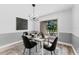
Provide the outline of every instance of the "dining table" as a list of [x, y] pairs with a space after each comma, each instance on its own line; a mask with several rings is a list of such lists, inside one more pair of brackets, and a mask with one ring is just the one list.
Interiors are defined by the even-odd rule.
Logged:
[[41, 51], [42, 56], [44, 54], [43, 49], [43, 44], [45, 39], [43, 38], [32, 38], [36, 41], [42, 42], [41, 43], [41, 47], [42, 45]]

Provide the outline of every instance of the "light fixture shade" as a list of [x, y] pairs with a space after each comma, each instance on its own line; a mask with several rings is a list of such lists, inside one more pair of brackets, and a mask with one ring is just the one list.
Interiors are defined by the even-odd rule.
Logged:
[[35, 16], [35, 6], [37, 5], [33, 4], [32, 3], [33, 11], [33, 16], [29, 16], [29, 19], [35, 21], [39, 21], [37, 20], [38, 18], [39, 17]]

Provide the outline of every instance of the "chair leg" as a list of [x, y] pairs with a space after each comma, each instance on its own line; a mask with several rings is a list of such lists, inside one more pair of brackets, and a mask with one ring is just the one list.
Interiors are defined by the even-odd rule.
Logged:
[[41, 45], [41, 41], [40, 44], [40, 49], [42, 46]]
[[52, 56], [52, 52], [51, 50], [51, 54]]
[[29, 49], [29, 55], [31, 55], [31, 49]]
[[37, 51], [37, 45], [36, 47], [36, 53]]
[[54, 49], [53, 53], [54, 51], [54, 54], [56, 54]]
[[23, 56], [25, 53], [26, 47], [25, 49], [24, 47]]

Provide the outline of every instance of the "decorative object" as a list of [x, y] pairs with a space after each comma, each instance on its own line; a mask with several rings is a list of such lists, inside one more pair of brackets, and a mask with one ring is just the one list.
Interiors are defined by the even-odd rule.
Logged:
[[28, 20], [26, 19], [21, 18], [17, 17], [16, 18], [16, 30], [27, 30], [28, 28]]

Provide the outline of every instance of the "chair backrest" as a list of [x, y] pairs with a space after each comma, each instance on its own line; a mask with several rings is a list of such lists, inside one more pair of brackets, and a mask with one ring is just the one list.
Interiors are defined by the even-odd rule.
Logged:
[[43, 38], [45, 38], [44, 34], [41, 32], [42, 39]]
[[34, 35], [30, 33], [30, 35], [33, 39]]
[[55, 50], [57, 44], [58, 38], [59, 37], [56, 37], [52, 44], [52, 46], [50, 48], [53, 50]]
[[36, 34], [37, 34], [37, 32], [33, 33]]
[[22, 35], [23, 41], [25, 48], [29, 48], [31, 45], [31, 44], [28, 38], [27, 37]]
[[28, 32], [23, 32], [24, 35], [28, 35]]

